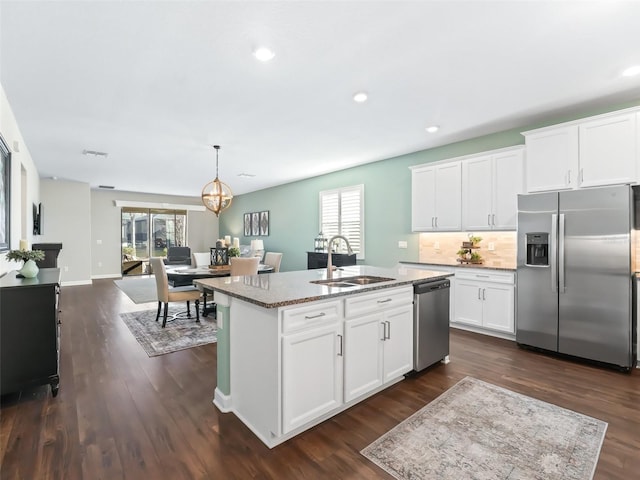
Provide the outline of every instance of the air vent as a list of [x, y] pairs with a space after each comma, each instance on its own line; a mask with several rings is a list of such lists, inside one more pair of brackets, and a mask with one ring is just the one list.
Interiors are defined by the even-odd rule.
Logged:
[[84, 155], [89, 155], [97, 157], [107, 157], [108, 155], [108, 153], [107, 152], [103, 152], [91, 150], [86, 150], [86, 149], [81, 153]]
[[114, 186], [104, 185], [99, 185], [98, 187], [102, 189], [112, 189], [116, 188]]

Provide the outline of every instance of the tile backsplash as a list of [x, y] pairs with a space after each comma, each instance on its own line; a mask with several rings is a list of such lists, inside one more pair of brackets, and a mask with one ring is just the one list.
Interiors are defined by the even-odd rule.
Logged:
[[[484, 260], [483, 265], [487, 267], [506, 268], [516, 268], [517, 236], [515, 231], [504, 232], [482, 231], [480, 232], [445, 232], [421, 233], [419, 241], [419, 261], [423, 263], [430, 263], [459, 265], [457, 252], [461, 247], [463, 241], [468, 241], [470, 234], [483, 238], [477, 251]], [[489, 243], [493, 243], [493, 250], [489, 250]]]

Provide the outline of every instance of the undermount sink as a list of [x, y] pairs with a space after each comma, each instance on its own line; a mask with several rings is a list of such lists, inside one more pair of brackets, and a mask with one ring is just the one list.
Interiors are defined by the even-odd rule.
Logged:
[[318, 284], [333, 287], [337, 287], [341, 288], [365, 285], [394, 280], [393, 278], [362, 275], [360, 276], [348, 277], [333, 279], [311, 281], [310, 283]]

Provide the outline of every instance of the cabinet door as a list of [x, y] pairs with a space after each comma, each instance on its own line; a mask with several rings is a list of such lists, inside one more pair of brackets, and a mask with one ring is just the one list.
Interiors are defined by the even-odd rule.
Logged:
[[514, 326], [514, 285], [485, 284], [482, 288], [483, 308], [483, 325], [484, 327], [509, 333], [515, 333]]
[[436, 196], [435, 203], [436, 207], [435, 224], [436, 230], [441, 230], [452, 231], [461, 230], [461, 162], [451, 162], [437, 167], [436, 171], [435, 188]]
[[579, 126], [580, 166], [580, 186], [585, 187], [616, 184], [635, 183], [637, 179], [638, 147], [638, 137], [636, 125], [636, 112], [628, 114], [608, 117], [584, 123]]
[[399, 308], [385, 312], [383, 320], [386, 324], [386, 338], [383, 343], [383, 366], [384, 370], [383, 383], [390, 381], [412, 370], [413, 368], [413, 305]]
[[517, 195], [524, 192], [524, 174], [523, 170], [524, 158], [524, 149], [495, 155], [493, 158], [493, 199], [492, 203], [493, 207], [491, 222], [493, 229], [510, 230], [515, 230], [517, 221]]
[[436, 183], [435, 168], [426, 168], [412, 171], [412, 231], [433, 231], [435, 228], [435, 219], [436, 215], [435, 204], [435, 191]]
[[286, 433], [342, 405], [342, 358], [341, 331], [338, 323], [296, 334], [282, 336], [282, 406], [283, 432]]
[[463, 198], [462, 203], [462, 225], [467, 230], [490, 230], [492, 227], [492, 195], [493, 189], [492, 160], [491, 156], [484, 156], [464, 161], [462, 165], [462, 194]]
[[382, 357], [383, 321], [382, 314], [373, 314], [345, 322], [344, 367], [344, 401], [348, 402], [376, 388], [382, 384]]
[[556, 128], [526, 135], [526, 184], [528, 192], [563, 190], [576, 188], [577, 184], [578, 154], [578, 126], [573, 126]]
[[455, 322], [478, 326], [482, 326], [482, 287], [480, 283], [456, 278], [455, 281]]

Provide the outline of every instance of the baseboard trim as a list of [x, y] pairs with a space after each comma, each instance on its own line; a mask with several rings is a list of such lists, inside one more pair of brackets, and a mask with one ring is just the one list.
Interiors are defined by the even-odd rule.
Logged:
[[91, 278], [92, 280], [97, 279], [101, 279], [120, 278], [123, 276], [119, 273], [117, 274], [107, 274], [95, 275], [91, 275]]
[[63, 287], [68, 286], [91, 285], [92, 285], [92, 280], [79, 280], [77, 281], [65, 281], [61, 282], [61, 286]]

